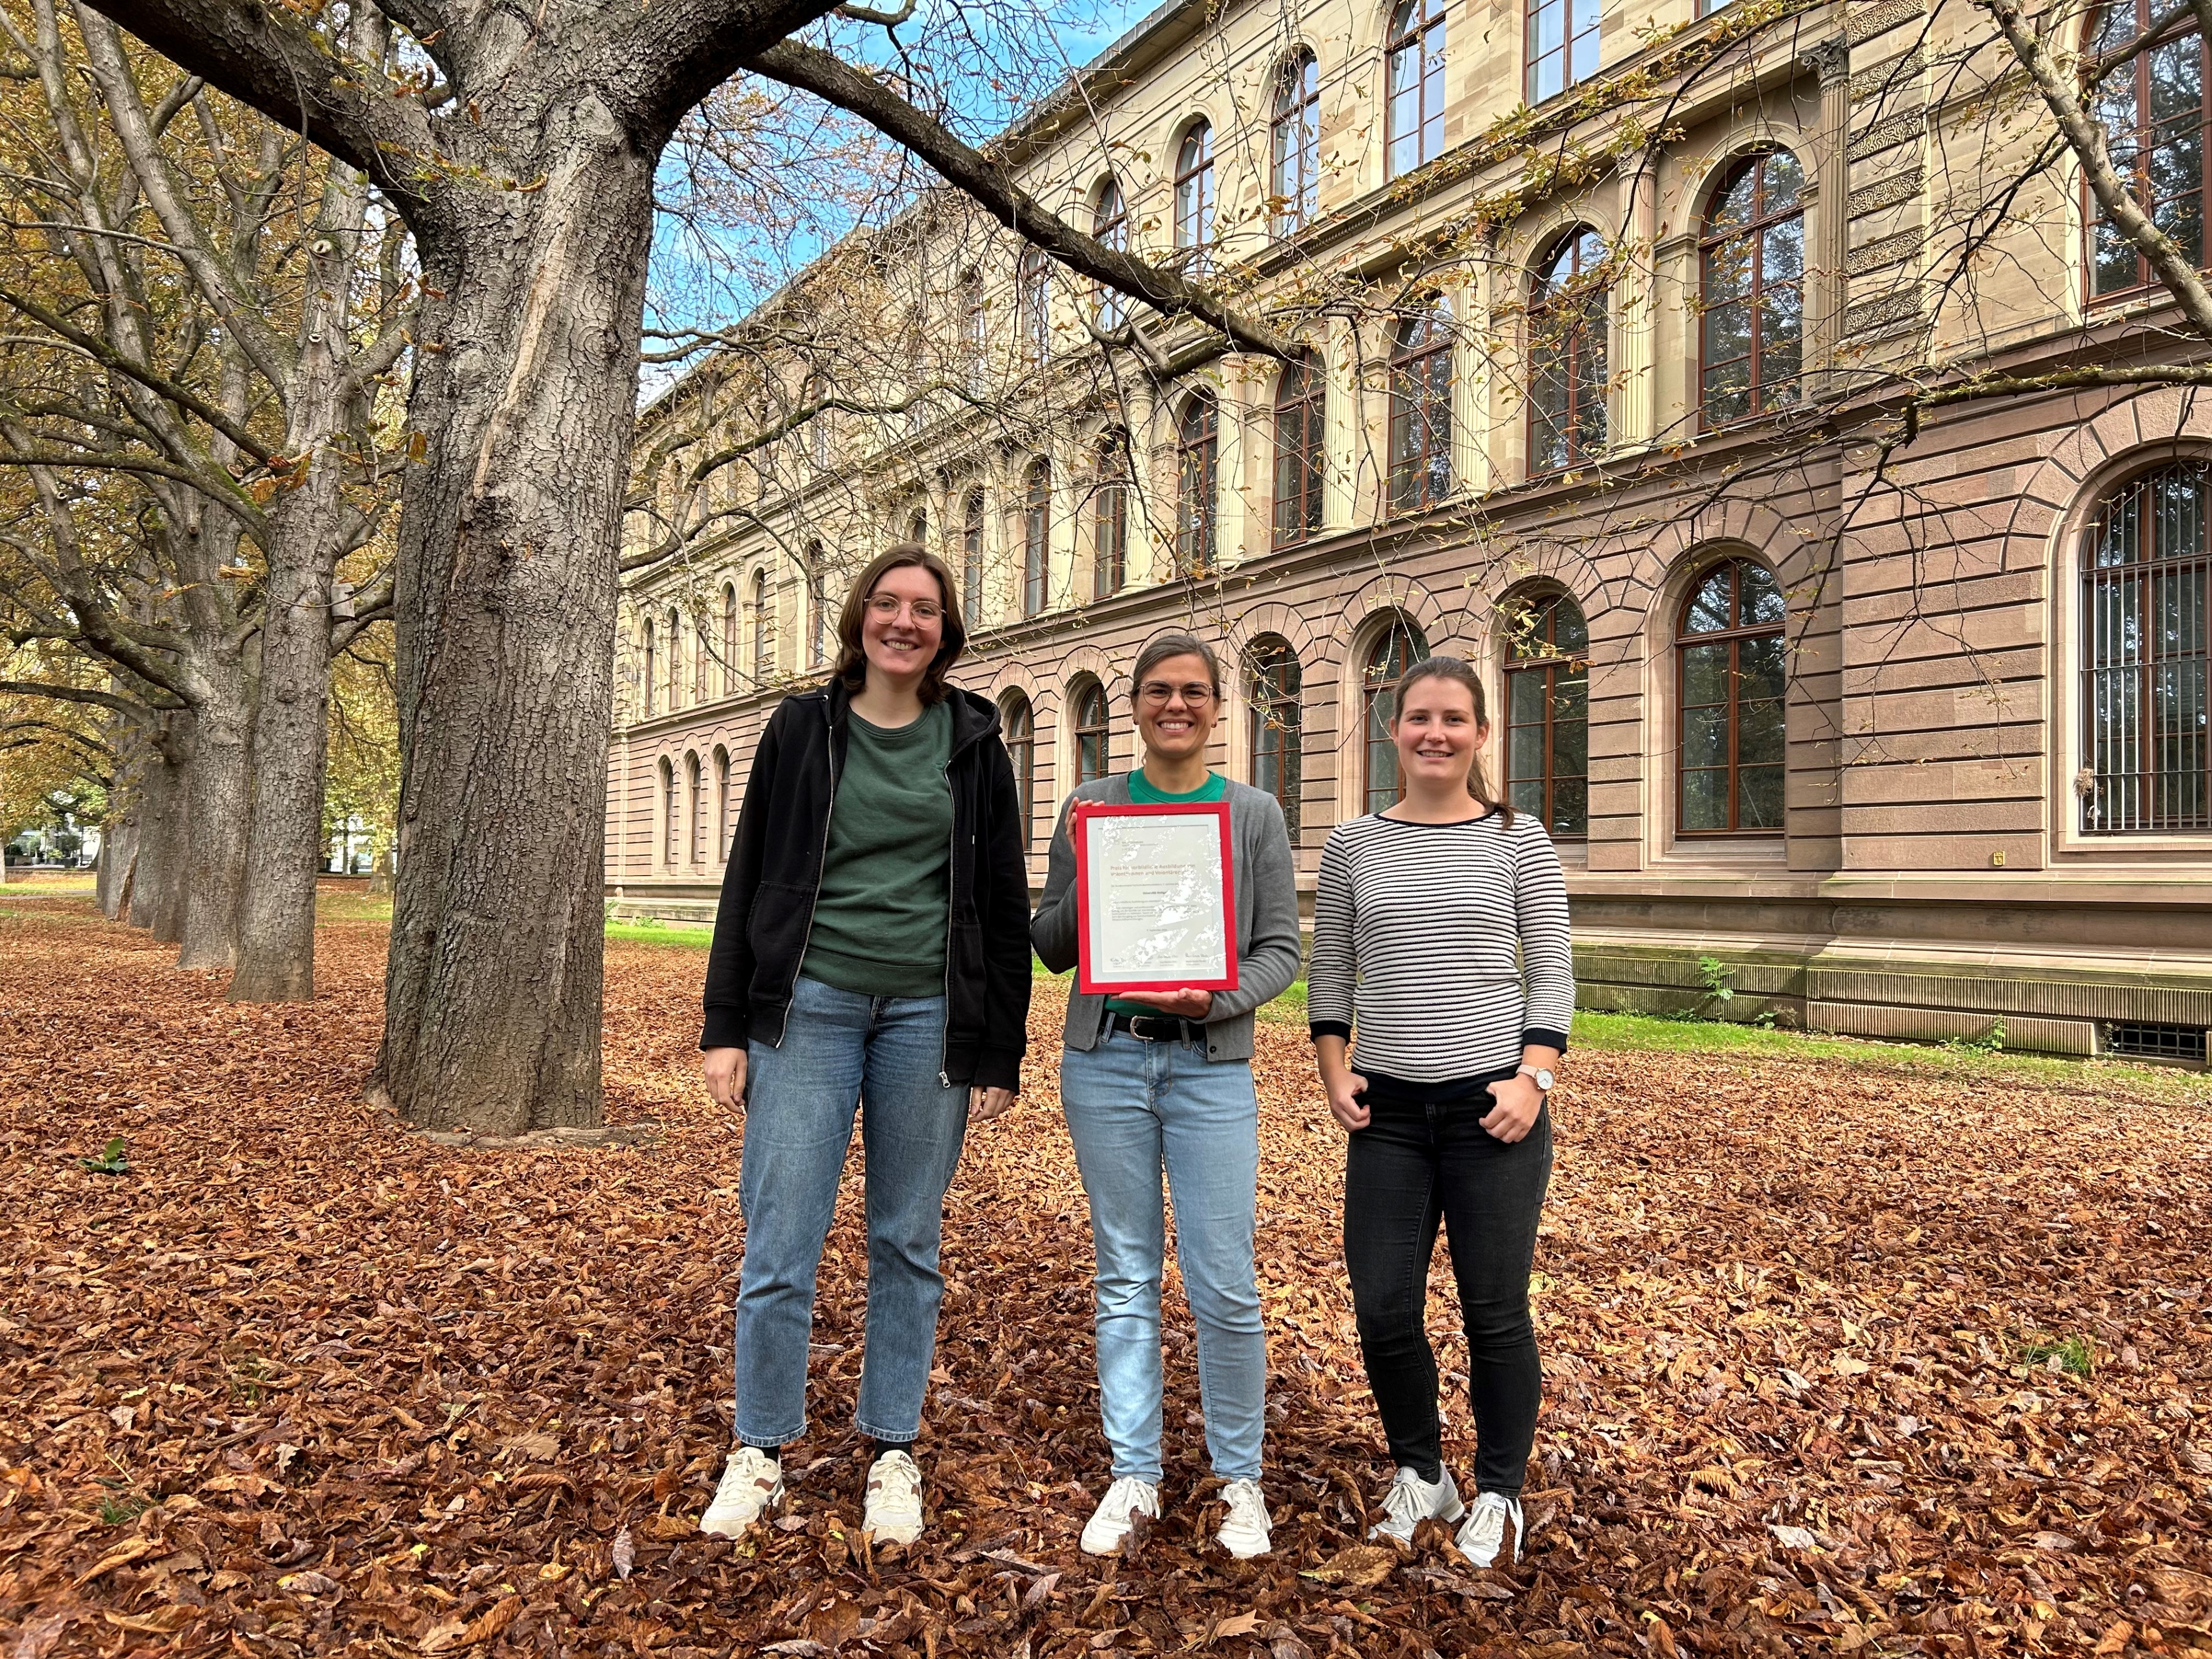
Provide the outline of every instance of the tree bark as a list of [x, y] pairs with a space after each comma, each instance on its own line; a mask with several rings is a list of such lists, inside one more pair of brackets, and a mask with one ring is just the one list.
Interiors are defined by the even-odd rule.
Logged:
[[193, 719], [187, 710], [170, 715], [144, 774], [140, 812], [139, 863], [130, 918], [131, 925], [147, 927], [157, 942], [176, 943], [182, 938], [184, 908], [183, 870], [189, 841], [187, 811]]
[[246, 874], [246, 830], [250, 777], [251, 704], [243, 666], [235, 660], [204, 662], [198, 677], [215, 689], [195, 709], [193, 753], [189, 775], [182, 914], [178, 966], [188, 969], [228, 969], [234, 965], [237, 922]]
[[409, 425], [428, 446], [428, 465], [410, 469], [402, 514], [396, 610], [402, 752], [398, 869], [383, 1046], [373, 1084], [410, 1123], [500, 1134], [597, 1123], [600, 1118], [601, 867], [620, 505], [633, 413], [651, 209], [653, 160], [588, 92], [550, 112], [542, 189], [491, 192], [420, 240], [428, 295]]

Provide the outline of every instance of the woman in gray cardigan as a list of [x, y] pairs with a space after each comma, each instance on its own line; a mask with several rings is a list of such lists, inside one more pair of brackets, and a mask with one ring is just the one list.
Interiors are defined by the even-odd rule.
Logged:
[[[1271, 1522], [1260, 1486], [1266, 1356], [1254, 1263], [1258, 1109], [1250, 1073], [1254, 1009], [1285, 990], [1299, 969], [1300, 942], [1292, 858], [1282, 811], [1274, 797], [1209, 771], [1204, 754], [1223, 702], [1218, 663], [1211, 647], [1187, 633], [1157, 637], [1140, 652], [1132, 676], [1132, 707], [1146, 757], [1139, 771], [1085, 783], [1070, 799], [1115, 804], [1229, 803], [1237, 918], [1237, 985], [1232, 991], [1182, 990], [1112, 999], [1071, 994], [1060, 1073], [1062, 1103], [1090, 1205], [1096, 1257], [1096, 1335], [1103, 1428], [1113, 1455], [1112, 1481], [1082, 1534], [1082, 1548], [1097, 1555], [1116, 1552], [1139, 1515], [1160, 1515], [1162, 1419], [1160, 1293], [1165, 1248], [1162, 1170], [1175, 1203], [1178, 1261], [1195, 1323], [1207, 1448], [1228, 1510], [1216, 1539], [1240, 1559], [1267, 1553]], [[1066, 972], [1079, 960], [1076, 870], [1065, 807], [1051, 846], [1048, 883], [1030, 931], [1036, 952], [1049, 969]]]

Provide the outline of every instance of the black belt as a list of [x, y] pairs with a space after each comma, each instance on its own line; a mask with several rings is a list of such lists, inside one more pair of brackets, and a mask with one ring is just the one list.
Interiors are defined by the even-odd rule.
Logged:
[[1139, 1040], [1150, 1042], [1167, 1042], [1171, 1041], [1204, 1042], [1204, 1025], [1169, 1015], [1130, 1015], [1116, 1012], [1110, 1017], [1110, 1029], [1121, 1030]]

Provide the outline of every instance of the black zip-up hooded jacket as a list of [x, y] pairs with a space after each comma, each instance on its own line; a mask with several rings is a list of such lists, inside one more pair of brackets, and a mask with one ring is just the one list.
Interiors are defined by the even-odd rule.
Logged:
[[[820, 883], [836, 783], [847, 752], [848, 691], [834, 678], [826, 687], [787, 696], [771, 716], [755, 754], [721, 893], [706, 975], [702, 1048], [781, 1043], [792, 990], [805, 955]], [[946, 692], [953, 730], [947, 773], [953, 807], [943, 1075], [948, 1084], [1018, 1088], [1031, 983], [1027, 872], [1016, 785], [992, 702], [954, 687]]]

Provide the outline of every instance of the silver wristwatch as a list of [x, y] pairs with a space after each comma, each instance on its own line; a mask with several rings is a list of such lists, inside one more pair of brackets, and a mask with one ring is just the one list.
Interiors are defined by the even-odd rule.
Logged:
[[1517, 1068], [1516, 1074], [1529, 1077], [1535, 1080], [1541, 1093], [1547, 1095], [1553, 1088], [1555, 1080], [1554, 1074], [1550, 1069], [1523, 1064]]

